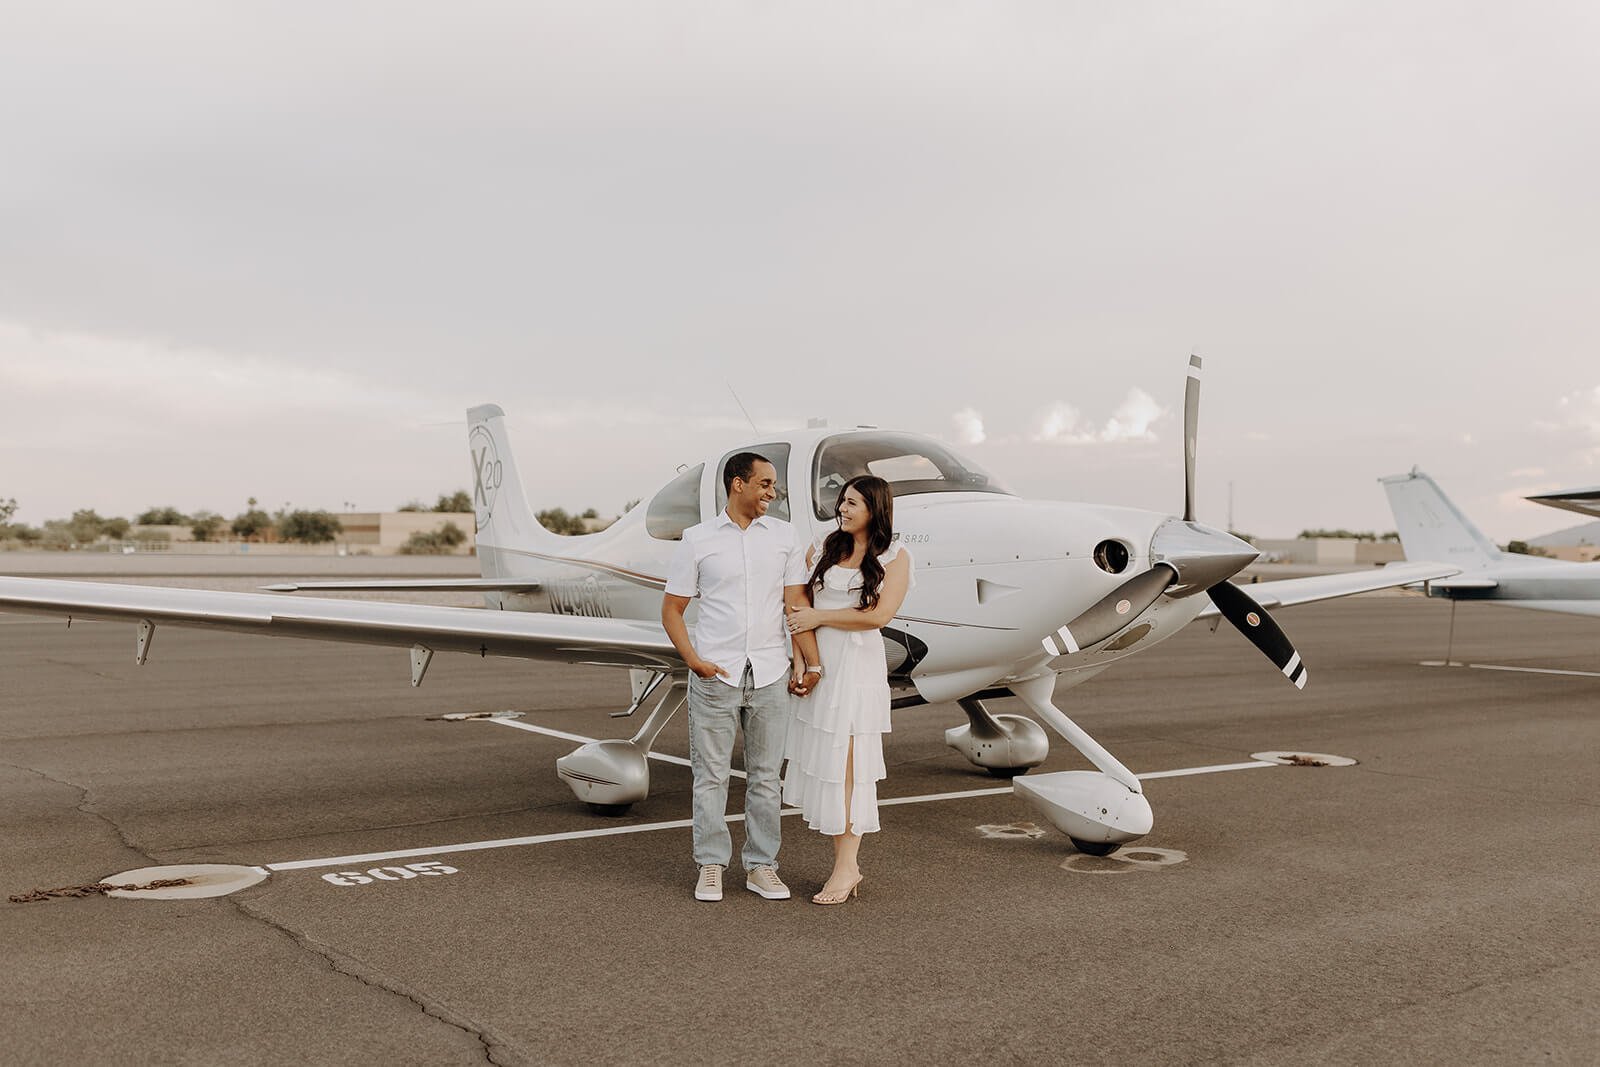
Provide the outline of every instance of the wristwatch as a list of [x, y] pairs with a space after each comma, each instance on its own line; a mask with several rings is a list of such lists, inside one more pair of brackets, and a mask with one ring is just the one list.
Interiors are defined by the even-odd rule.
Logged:
[[817, 665], [811, 665], [806, 667], [803, 673], [806, 674], [814, 674], [819, 677], [823, 676], [824, 672], [823, 666], [819, 664]]

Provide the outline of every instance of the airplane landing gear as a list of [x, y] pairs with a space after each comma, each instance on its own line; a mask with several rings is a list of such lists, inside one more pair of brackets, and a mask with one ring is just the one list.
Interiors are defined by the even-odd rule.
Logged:
[[969, 718], [969, 724], [951, 728], [945, 732], [946, 743], [995, 777], [1011, 779], [1042, 763], [1048, 755], [1049, 743], [1045, 731], [1031, 719], [1017, 715], [993, 715], [976, 697], [966, 697], [958, 702]]
[[1078, 850], [1091, 855], [1107, 855], [1123, 844], [1146, 835], [1153, 826], [1153, 814], [1137, 777], [1051, 703], [1056, 678], [1052, 673], [1011, 687], [1012, 691], [1091, 762], [1099, 770], [1054, 772], [1015, 782], [1014, 791], [1067, 836]]
[[646, 798], [649, 791], [648, 754], [657, 736], [687, 699], [687, 678], [679, 677], [674, 679], [632, 739], [611, 739], [587, 743], [556, 761], [557, 774], [572, 790], [575, 796], [598, 814], [612, 816], [625, 814], [633, 804]]

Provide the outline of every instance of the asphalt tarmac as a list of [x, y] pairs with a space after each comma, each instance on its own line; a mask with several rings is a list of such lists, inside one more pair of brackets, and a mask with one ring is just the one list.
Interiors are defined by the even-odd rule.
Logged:
[[[590, 737], [628, 735], [626, 680], [615, 672], [440, 655], [415, 691], [404, 652], [161, 628], [147, 666], [134, 666], [134, 627], [0, 615], [0, 896], [91, 882], [139, 867], [197, 862], [269, 867], [265, 881], [217, 899], [0, 901], [0, 1059], [8, 1063], [119, 1062], [678, 1063], [915, 1061], [1593, 1063], [1600, 1040], [1599, 622], [1468, 605], [1457, 616], [1454, 657], [1471, 663], [1580, 672], [1564, 674], [1418, 665], [1443, 658], [1449, 605], [1408, 596], [1366, 596], [1278, 613], [1311, 668], [1309, 687], [1298, 692], [1237, 635], [1198, 625], [1059, 698], [1064, 709], [1138, 773], [1236, 765], [1263, 751], [1321, 752], [1359, 760], [1354, 767], [1265, 766], [1149, 779], [1155, 831], [1117, 857], [1085, 858], [1004, 787], [943, 745], [942, 730], [965, 720], [953, 705], [897, 712], [884, 798], [937, 797], [884, 807], [884, 831], [864, 844], [862, 898], [832, 909], [808, 903], [828, 869], [827, 842], [786, 818], [782, 870], [797, 899], [765, 902], [734, 879], [720, 904], [693, 901], [689, 830], [670, 824], [689, 816], [688, 769], [656, 760], [650, 797], [620, 819], [593, 816], [554, 775], [553, 761], [574, 742], [493, 721], [439, 721], [444, 713], [522, 712], [519, 724]], [[688, 755], [681, 717], [662, 734], [663, 754]], [[1041, 772], [1087, 766], [1060, 742]]]

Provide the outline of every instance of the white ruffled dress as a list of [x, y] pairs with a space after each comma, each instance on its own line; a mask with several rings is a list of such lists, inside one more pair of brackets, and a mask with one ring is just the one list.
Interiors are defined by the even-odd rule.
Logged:
[[[788, 761], [782, 784], [783, 802], [801, 809], [809, 827], [831, 837], [846, 833], [844, 777], [851, 738], [855, 738], [850, 811], [851, 833], [864, 834], [880, 830], [876, 783], [886, 777], [881, 735], [890, 731], [890, 698], [884, 641], [880, 630], [846, 630], [823, 626], [815, 631], [825, 675], [807, 698], [796, 700], [788, 729], [785, 753]], [[862, 581], [859, 570], [833, 566], [824, 574], [822, 586], [814, 592], [814, 606], [820, 610], [857, 609]], [[878, 558], [885, 566], [905, 549], [897, 544]]]

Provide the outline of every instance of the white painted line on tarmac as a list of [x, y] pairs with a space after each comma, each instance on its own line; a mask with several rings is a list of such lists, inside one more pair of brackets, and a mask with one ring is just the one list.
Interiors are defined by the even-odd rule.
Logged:
[[1214, 773], [1265, 767], [1275, 767], [1285, 765], [1267, 761], [1253, 760], [1247, 762], [1146, 773], [1136, 776], [1142, 780]]
[[[1246, 769], [1285, 766], [1274, 762], [1252, 760], [1248, 762], [1179, 769], [1146, 773], [1135, 776], [1141, 781], [1145, 780], [1222, 772]], [[1003, 786], [967, 791], [936, 794], [878, 800], [880, 806], [917, 803], [996, 795], [1012, 792], [1012, 786]]]
[[1464, 667], [1483, 670], [1594, 678], [1600, 678], [1600, 672], [1519, 666], [1466, 663], [1458, 661], [1445, 662], [1441, 661], [1423, 661], [1418, 665], [1438, 667]]
[[[692, 827], [692, 819], [676, 820], [472, 842], [316, 859], [285, 861], [260, 865], [271, 871], [284, 871], [366, 864], [390, 860], [523, 846], [600, 837], [606, 837]], [[1012, 786], [1008, 785], [974, 790], [880, 799], [879, 807], [1000, 795], [1012, 792]], [[1283, 765], [1269, 762], [1252, 761], [1247, 763], [1208, 766], [1147, 773], [1137, 776], [1142, 780]], [[540, 728], [535, 732], [550, 733], [570, 739], [581, 739], [576, 736]], [[744, 814], [733, 814], [726, 817], [728, 823], [743, 822]], [[801, 814], [798, 809], [787, 808], [781, 813], [784, 817]]]
[[[281, 871], [360, 864], [402, 858], [441, 855], [464, 852], [521, 846], [594, 837], [611, 836], [658, 830], [692, 827], [692, 818], [667, 822], [635, 825], [464, 843], [428, 848], [421, 848], [264, 864], [270, 871]], [[743, 815], [729, 816], [729, 821], [742, 821]]]
[[[506, 726], [581, 743], [593, 743], [599, 739], [539, 726], [507, 718], [490, 717], [482, 720], [469, 720], [498, 723]], [[648, 758], [685, 767], [691, 767], [690, 761], [684, 758], [652, 751], [647, 753]], [[747, 773], [733, 768], [730, 775], [742, 779], [747, 779]]]
[[1480, 664], [1469, 664], [1474, 669], [1554, 675], [1600, 678], [1600, 672], [1595, 672], [1574, 670], [1526, 667]]

